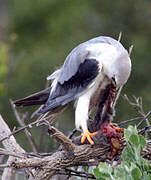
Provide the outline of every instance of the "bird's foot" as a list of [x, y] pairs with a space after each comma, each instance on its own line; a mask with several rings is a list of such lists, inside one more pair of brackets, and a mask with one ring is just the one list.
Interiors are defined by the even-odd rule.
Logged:
[[86, 140], [87, 139], [90, 144], [93, 145], [94, 145], [94, 143], [91, 137], [96, 135], [97, 133], [98, 132], [94, 132], [92, 133], [87, 130], [83, 131], [84, 132], [80, 135], [82, 136], [81, 141], [82, 145]]
[[108, 156], [108, 159], [111, 159], [118, 154], [118, 152], [120, 149], [120, 141], [122, 137], [122, 135], [124, 131], [124, 129], [120, 128], [119, 128], [115, 126], [111, 123], [105, 122], [105, 123], [101, 125], [100, 130], [101, 130], [103, 135], [105, 136], [103, 137], [106, 137], [109, 142], [111, 146], [111, 151]]

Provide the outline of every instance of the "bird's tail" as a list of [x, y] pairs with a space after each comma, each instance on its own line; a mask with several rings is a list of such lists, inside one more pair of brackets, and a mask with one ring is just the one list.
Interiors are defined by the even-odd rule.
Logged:
[[50, 99], [50, 101], [48, 100], [51, 88], [48, 88], [44, 90], [37, 93], [31, 95], [22, 99], [20, 99], [12, 102], [17, 106], [23, 106], [21, 107], [27, 106], [38, 105], [42, 105], [39, 109], [34, 112], [31, 117], [32, 118], [38, 115], [41, 115], [48, 112], [49, 110], [49, 114], [55, 114], [59, 112], [66, 107], [68, 103], [73, 101], [74, 98], [75, 97], [70, 94], [66, 94], [65, 96], [58, 97], [54, 99]]
[[25, 106], [40, 105], [45, 104], [49, 97], [51, 87], [50, 89], [50, 87], [37, 93], [31, 95], [27, 97], [17, 100], [13, 101], [13, 103], [17, 106]]
[[74, 96], [71, 96], [71, 94], [66, 94], [65, 96], [61, 96], [53, 99], [48, 100], [46, 104], [42, 105], [39, 109], [32, 114], [32, 118], [38, 115], [39, 115], [49, 112], [47, 111], [51, 111], [51, 113], [58, 112], [58, 110], [59, 110], [67, 106], [67, 104], [73, 101], [74, 100]]

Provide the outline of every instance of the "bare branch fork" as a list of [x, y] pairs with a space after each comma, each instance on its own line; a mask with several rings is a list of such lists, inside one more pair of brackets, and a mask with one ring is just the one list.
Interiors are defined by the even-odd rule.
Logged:
[[133, 96], [134, 101], [131, 101], [126, 94], [122, 97], [136, 110], [136, 112], [141, 116], [142, 120], [137, 124], [137, 128], [139, 128], [141, 124], [145, 121], [146, 121], [147, 126], [150, 127], [151, 126], [149, 120], [148, 121], [148, 116], [150, 116], [151, 112], [150, 110], [146, 115], [143, 109], [142, 97], [141, 99], [141, 97], [135, 98], [137, 97]]

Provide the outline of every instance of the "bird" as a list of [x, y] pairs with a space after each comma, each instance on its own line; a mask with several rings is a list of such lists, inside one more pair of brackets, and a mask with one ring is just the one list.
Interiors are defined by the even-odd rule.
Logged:
[[[82, 131], [81, 143], [84, 143], [87, 139], [91, 145], [95, 145], [92, 137], [98, 133], [96, 132], [90, 132], [88, 128], [88, 122], [89, 116], [94, 110], [98, 108], [100, 112], [100, 105], [102, 101], [104, 95], [102, 94], [107, 94], [104, 105], [107, 112], [109, 111], [112, 102], [116, 91], [127, 82], [131, 72], [131, 60], [128, 52], [121, 43], [117, 40], [111, 37], [105, 36], [99, 36], [80, 44], [72, 50], [66, 58], [62, 66], [46, 78], [48, 81], [52, 81], [51, 86], [44, 90], [29, 96], [25, 98], [14, 101], [15, 106], [21, 106], [42, 105], [38, 110], [33, 113], [32, 118], [38, 115], [41, 115], [49, 112], [53, 114], [59, 112], [65, 108], [69, 104], [74, 101], [75, 105], [75, 125], [78, 130]], [[100, 124], [104, 129], [108, 120], [100, 120]]]

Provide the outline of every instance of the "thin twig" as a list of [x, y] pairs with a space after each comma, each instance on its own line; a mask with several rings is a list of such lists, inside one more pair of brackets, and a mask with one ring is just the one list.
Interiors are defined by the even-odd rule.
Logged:
[[71, 139], [72, 139], [72, 138], [77, 131], [76, 127], [75, 130], [74, 128], [70, 134], [69, 132], [68, 138]]
[[37, 157], [42, 158], [48, 156], [50, 156], [54, 153], [49, 152], [51, 153], [40, 153], [28, 152], [29, 153], [25, 153], [25, 156], [29, 158], [32, 157]]
[[[149, 116], [146, 117], [146, 115], [143, 109], [142, 100], [142, 98], [140, 97], [136, 98], [134, 95], [133, 97], [135, 101], [136, 102], [133, 102], [129, 99], [127, 95], [126, 94], [122, 97], [140, 114], [141, 115], [143, 119], [141, 123], [142, 125], [142, 123], [145, 119], [147, 126], [150, 126], [150, 123], [147, 117]], [[138, 125], [139, 127], [140, 125], [140, 124]]]
[[[63, 169], [58, 168], [54, 168], [50, 170], [55, 170], [56, 171], [56, 175], [64, 175], [68, 176], [68, 178], [72, 176], [83, 177], [87, 178], [88, 177], [90, 179], [96, 179], [94, 175], [90, 173], [83, 171], [78, 171], [67, 168]], [[50, 167], [44, 167], [44, 169], [50, 169]]]
[[[86, 178], [87, 176], [85, 175], [79, 174], [71, 173], [69, 174], [70, 176], [69, 177], [73, 176]], [[67, 173], [63, 172], [57, 172], [58, 175], [68, 175]], [[90, 179], [96, 179], [95, 176], [89, 176], [87, 177]], [[68, 173], [69, 173], [69, 172], [68, 171]]]
[[[140, 125], [151, 115], [151, 111], [149, 111], [144, 117], [137, 125], [137, 127], [138, 129]], [[149, 126], [147, 127], [151, 127], [151, 126]]]
[[0, 155], [6, 155], [15, 157], [20, 158], [25, 158], [24, 155], [19, 154], [14, 152], [9, 151], [5, 149], [0, 148]]
[[118, 125], [121, 125], [131, 122], [142, 119], [142, 117], [138, 117], [131, 119], [120, 122]]
[[113, 105], [113, 109], [114, 109], [120, 96], [121, 92], [123, 88], [123, 86], [121, 86], [118, 91], [115, 99]]
[[86, 175], [84, 176], [92, 179], [96, 179], [94, 175], [84, 171], [79, 171], [68, 169], [66, 167], [65, 171], [67, 171], [71, 173], [74, 173], [78, 175]]
[[89, 170], [89, 167], [87, 165], [86, 170], [86, 180], [90, 179], [89, 178], [89, 175], [88, 177], [89, 173], [88, 174]]
[[134, 46], [132, 44], [129, 48], [129, 57], [131, 54]]
[[[31, 137], [31, 133], [28, 131], [27, 127], [26, 129], [24, 129], [25, 134], [32, 148], [33, 152], [36, 152], [34, 153], [38, 152], [36, 144], [32, 136]], [[10, 103], [16, 118], [20, 126], [23, 127], [25, 126], [25, 124], [21, 118], [18, 112], [17, 113], [17, 109], [15, 107], [15, 105], [14, 105], [12, 100], [10, 98]]]
[[14, 131], [7, 136], [1, 139], [0, 138], [0, 142], [1, 142], [7, 139], [13, 135], [14, 135], [26, 129], [27, 128], [32, 128], [33, 125], [37, 125], [35, 124], [45, 121], [43, 119], [39, 120], [39, 119], [35, 121], [20, 128]]
[[[123, 88], [123, 86], [121, 86], [118, 91], [115, 99], [113, 105], [113, 107], [114, 109], [120, 96], [121, 92]], [[133, 45], [131, 45], [129, 49], [129, 56], [130, 56], [133, 49]], [[120, 41], [122, 36], [122, 32], [120, 32], [118, 39], [119, 43]]]
[[121, 40], [122, 34], [121, 30], [118, 37], [118, 41], [120, 42]]

